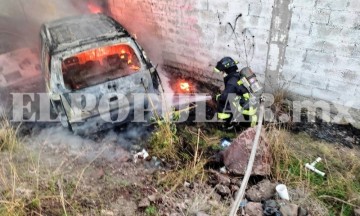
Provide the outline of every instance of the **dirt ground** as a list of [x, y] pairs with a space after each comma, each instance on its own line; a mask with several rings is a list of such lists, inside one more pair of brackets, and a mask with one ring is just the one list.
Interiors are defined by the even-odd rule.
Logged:
[[[6, 194], [15, 189], [15, 199], [23, 200], [27, 215], [168, 215], [194, 215], [200, 211], [205, 211], [218, 212], [221, 216], [225, 210], [224, 203], [220, 202], [221, 198], [208, 185], [199, 185], [195, 183], [188, 187], [182, 187], [178, 190], [170, 192], [159, 186], [155, 177], [167, 170], [161, 166], [161, 161], [151, 158], [134, 162], [133, 155], [142, 149], [149, 134], [144, 128], [138, 126], [130, 126], [126, 128], [113, 130], [88, 138], [80, 137], [75, 135], [58, 125], [54, 125], [50, 127], [44, 127], [40, 125], [21, 125], [22, 142], [21, 147], [12, 154], [7, 152], [1, 153], [0, 161], [3, 181], [9, 183], [8, 187], [1, 188], [0, 193]], [[16, 176], [15, 181], [11, 181], [11, 173]]]

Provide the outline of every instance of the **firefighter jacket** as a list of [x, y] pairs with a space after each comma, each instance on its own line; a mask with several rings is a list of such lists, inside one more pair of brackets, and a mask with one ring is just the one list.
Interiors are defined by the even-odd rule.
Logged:
[[218, 118], [221, 120], [225, 120], [232, 117], [231, 113], [231, 104], [235, 107], [237, 112], [242, 114], [242, 115], [251, 117], [252, 127], [254, 121], [256, 125], [257, 118], [256, 113], [256, 109], [253, 108], [250, 103], [250, 98], [251, 96], [247, 88], [243, 84], [240, 74], [236, 71], [233, 71], [224, 78], [225, 88], [221, 95], [217, 96], [218, 108]]

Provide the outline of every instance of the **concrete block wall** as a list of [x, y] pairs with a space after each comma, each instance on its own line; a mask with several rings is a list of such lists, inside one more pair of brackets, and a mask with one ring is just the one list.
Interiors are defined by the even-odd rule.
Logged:
[[207, 81], [221, 84], [222, 78], [213, 73], [212, 69], [218, 60], [224, 56], [232, 56], [240, 61], [241, 66], [250, 65], [270, 91], [284, 85], [292, 93], [310, 98], [325, 100], [345, 105], [350, 100], [355, 101], [353, 107], [360, 109], [360, 74], [360, 0], [222, 0], [186, 0], [182, 1], [170, 0], [108, 0], [111, 14], [135, 35], [154, 61], [162, 66], [164, 70], [170, 73], [183, 73]]
[[316, 99], [320, 99], [340, 104], [346, 105], [349, 101], [353, 102], [352, 107], [360, 110], [360, 58], [359, 54], [360, 38], [360, 1], [356, 0], [294, 0], [290, 7], [292, 12], [291, 25], [288, 34], [289, 39], [285, 53], [285, 60], [284, 64], [279, 72], [282, 80], [290, 91], [296, 94]]

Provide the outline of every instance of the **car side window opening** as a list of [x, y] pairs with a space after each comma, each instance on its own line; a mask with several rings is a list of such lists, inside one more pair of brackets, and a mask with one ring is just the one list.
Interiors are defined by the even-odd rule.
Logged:
[[67, 89], [76, 90], [95, 85], [111, 80], [130, 75], [140, 70], [140, 63], [138, 58], [133, 49], [129, 46], [124, 44], [116, 45], [102, 47], [85, 51], [69, 57], [62, 61], [62, 70], [65, 86]]

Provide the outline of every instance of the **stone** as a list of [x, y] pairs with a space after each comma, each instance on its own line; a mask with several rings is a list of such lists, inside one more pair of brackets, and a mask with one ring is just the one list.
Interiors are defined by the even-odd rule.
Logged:
[[298, 216], [298, 214], [299, 206], [295, 204], [292, 204], [288, 202], [284, 202], [281, 204], [280, 211], [281, 212], [283, 216]]
[[270, 199], [275, 195], [276, 191], [275, 189], [276, 185], [276, 184], [270, 182], [270, 181], [266, 179], [255, 185], [251, 187], [251, 188], [247, 190], [246, 195], [247, 198], [252, 201], [257, 202], [265, 201]]
[[114, 212], [107, 210], [101, 210], [101, 216], [113, 216], [116, 214]]
[[308, 214], [308, 212], [305, 208], [299, 207], [298, 212], [298, 216], [307, 216]]
[[352, 144], [356, 143], [355, 142], [355, 138], [353, 137], [348, 136], [344, 139], [347, 143], [348, 142]]
[[200, 211], [201, 212], [197, 212], [196, 215], [197, 216], [209, 216], [209, 215], [205, 213]]
[[222, 185], [217, 185], [216, 188], [215, 188], [218, 193], [222, 196], [227, 196], [231, 194], [231, 189], [230, 191], [229, 187]]
[[213, 170], [210, 170], [210, 173], [214, 174], [212, 175], [214, 179], [213, 180], [213, 184], [221, 184], [227, 186], [229, 186], [231, 182], [230, 176], [229, 178], [227, 175], [225, 175]]
[[150, 206], [150, 202], [148, 198], [143, 198], [139, 203], [138, 207], [141, 208], [145, 208], [149, 206]]
[[360, 129], [360, 121], [355, 121], [351, 123], [352, 126], [357, 129]]
[[356, 216], [360, 216], [360, 207], [359, 209], [355, 209], [354, 211], [354, 215]]
[[268, 200], [264, 202], [263, 203], [264, 215], [268, 216], [277, 215], [281, 215], [279, 210], [280, 206], [275, 200]]
[[189, 188], [191, 184], [190, 183], [185, 181], [184, 183], [184, 187], [185, 187]]
[[96, 174], [96, 175], [98, 179], [102, 179], [105, 175], [105, 172], [102, 168], [98, 170]]
[[263, 208], [261, 203], [254, 202], [250, 202], [246, 204], [245, 208], [245, 212], [247, 216], [263, 216]]
[[231, 180], [231, 184], [241, 186], [241, 182], [242, 182], [240, 178], [232, 178]]
[[187, 201], [186, 199], [184, 202], [180, 202], [176, 203], [175, 207], [176, 205], [176, 208], [183, 210], [187, 209], [187, 203], [186, 205]]
[[[228, 148], [221, 152], [224, 164], [229, 171], [237, 175], [244, 175], [246, 171], [247, 166], [256, 132], [256, 128], [249, 128], [238, 136], [232, 143]], [[252, 171], [252, 175], [265, 176], [269, 176], [271, 172], [271, 168], [273, 161], [272, 156], [270, 150], [270, 146], [266, 139], [265, 134], [265, 130], [262, 130], [257, 151], [255, 158], [254, 165]]]
[[230, 188], [232, 193], [236, 193], [240, 188], [236, 185], [231, 185]]
[[29, 199], [34, 195], [34, 191], [29, 189], [23, 188], [17, 188], [15, 191], [17, 195], [23, 197], [21, 198]]
[[157, 194], [153, 194], [148, 196], [149, 201], [155, 203], [156, 202], [158, 198]]
[[226, 167], [222, 167], [221, 169], [220, 167], [220, 173], [224, 174], [228, 174], [227, 173]]

